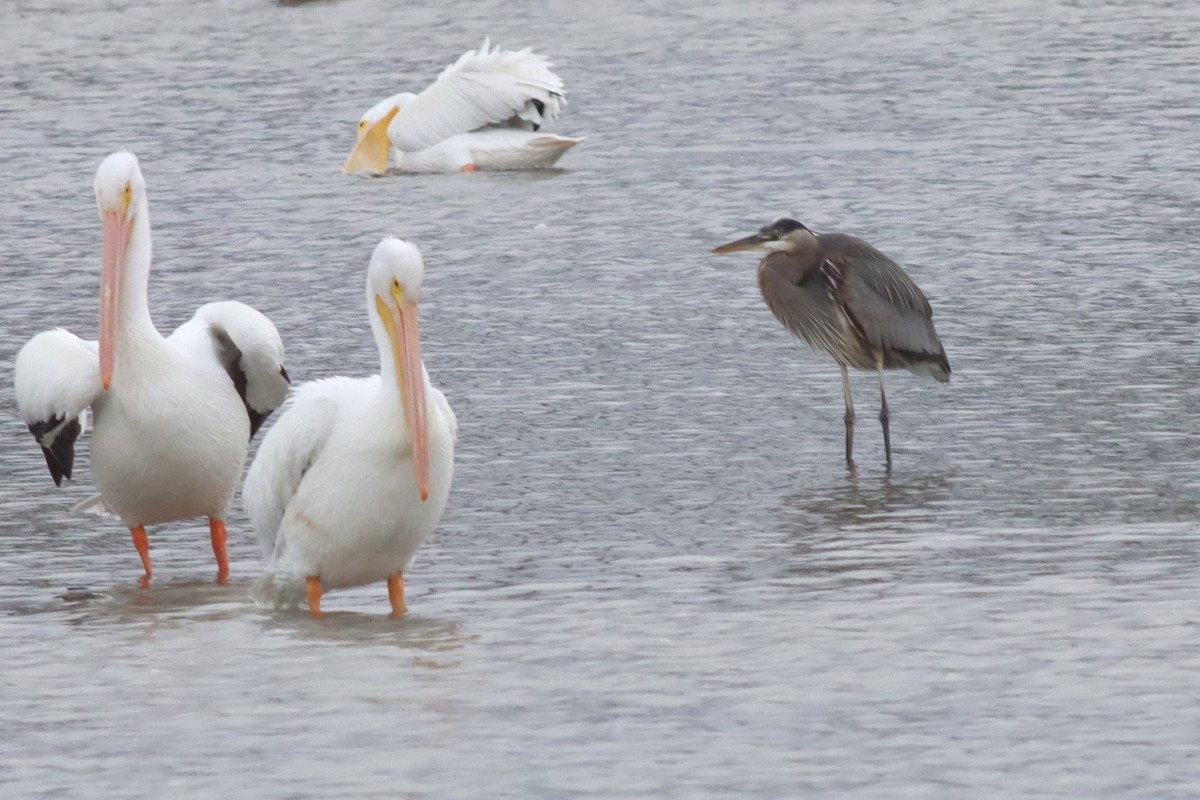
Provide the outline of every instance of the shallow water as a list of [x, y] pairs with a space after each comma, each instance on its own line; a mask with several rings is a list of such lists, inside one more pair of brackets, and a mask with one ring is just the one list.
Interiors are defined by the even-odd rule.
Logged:
[[[1200, 663], [1196, 339], [1200, 13], [1193, 4], [883, 3], [710, 5], [481, 3], [413, 9], [386, 2], [150, 4], [16, 0], [2, 12], [0, 276], [0, 407], [0, 637], [0, 794], [6, 797], [320, 796], [511, 797], [1193, 797], [1200, 793]], [[376, 369], [361, 293], [367, 256], [384, 233], [414, 239], [429, 269], [421, 317], [426, 365], [460, 417], [456, 480], [446, 517], [409, 572], [409, 618], [390, 623], [383, 585], [330, 594], [326, 621], [257, 611], [246, 592], [262, 564], [239, 504], [230, 521], [234, 585], [218, 588], [203, 522], [167, 525], [152, 533], [156, 586], [139, 591], [137, 555], [117, 523], [68, 513], [91, 489], [84, 445], [76, 482], [56, 492], [11, 400], [11, 363], [21, 343], [49, 324], [95, 336], [100, 235], [90, 184], [99, 160], [121, 146], [138, 153], [148, 184], [155, 239], [152, 312], [167, 330], [206, 300], [235, 296], [265, 311], [282, 330], [293, 380]], [[896, 469], [884, 472], [872, 376], [857, 377], [858, 471], [843, 466], [838, 370], [790, 340], [757, 296], [753, 258], [707, 254], [783, 212], [867, 239], [902, 262], [930, 297], [955, 376], [946, 386], [905, 374], [888, 375]], [[571, 94], [555, 132], [588, 137], [548, 173], [350, 178], [339, 173], [358, 115], [386, 93], [419, 86], [482, 37], [550, 53]]]

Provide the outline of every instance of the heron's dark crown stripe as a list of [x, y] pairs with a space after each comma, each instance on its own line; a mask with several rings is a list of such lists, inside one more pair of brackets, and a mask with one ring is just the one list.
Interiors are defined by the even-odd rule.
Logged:
[[787, 217], [783, 217], [775, 221], [763, 229], [764, 234], [765, 232], [780, 238], [794, 231], [803, 229], [807, 230], [806, 226], [795, 220]]

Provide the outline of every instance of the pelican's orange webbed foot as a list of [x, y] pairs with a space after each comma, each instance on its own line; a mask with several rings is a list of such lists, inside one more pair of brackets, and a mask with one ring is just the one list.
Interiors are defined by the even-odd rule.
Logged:
[[134, 545], [140, 557], [145, 573], [138, 581], [140, 587], [144, 589], [151, 586], [152, 570], [148, 547], [148, 538], [144, 526], [138, 526], [130, 529]]
[[461, 166], [461, 171], [469, 173], [478, 171], [478, 167], [473, 163], [469, 163]]
[[407, 611], [404, 595], [404, 580], [401, 572], [397, 572], [387, 578], [387, 582], [389, 597], [392, 609], [390, 616], [393, 619], [398, 619], [404, 617]]
[[210, 533], [213, 551], [218, 565], [218, 571], [216, 583], [223, 585], [228, 584], [230, 571], [226, 545], [227, 533], [224, 521], [210, 518]]
[[308, 576], [306, 579], [306, 586], [308, 601], [312, 618], [317, 619], [322, 619], [324, 615], [320, 608], [320, 604], [322, 593], [322, 589], [319, 576]]

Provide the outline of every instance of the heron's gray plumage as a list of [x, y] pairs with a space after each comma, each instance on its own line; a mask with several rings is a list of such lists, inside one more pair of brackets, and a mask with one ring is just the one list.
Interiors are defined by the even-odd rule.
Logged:
[[814, 348], [827, 352], [839, 362], [859, 369], [874, 370], [881, 358], [884, 368], [903, 368], [930, 374], [942, 382], [948, 380], [951, 369], [932, 322], [932, 310], [923, 293], [893, 260], [858, 238], [844, 234], [825, 234], [803, 238], [794, 252], [779, 250], [768, 253], [760, 264], [758, 274], [760, 290], [769, 307], [782, 324]]
[[845, 233], [816, 234], [794, 220], [784, 218], [762, 228], [758, 233], [717, 248], [713, 252], [725, 253], [746, 249], [768, 249], [758, 267], [759, 289], [769, 308], [785, 327], [817, 350], [829, 353], [842, 367], [846, 404], [847, 458], [849, 462], [854, 414], [845, 370], [849, 367], [879, 371], [881, 384], [881, 418], [890, 465], [890, 439], [888, 434], [886, 398], [882, 389], [882, 370], [900, 368], [931, 376], [943, 383], [949, 380], [951, 368], [932, 321], [933, 311], [925, 295], [896, 262], [864, 241]]
[[882, 355], [884, 369], [901, 368], [930, 374], [942, 383], [949, 380], [950, 366], [932, 321], [933, 312], [925, 295], [895, 261], [865, 242], [852, 236], [834, 233], [817, 237], [820, 253], [828, 264], [836, 264], [840, 285], [834, 299], [840, 308], [853, 322], [859, 338], [859, 357], [851, 364], [864, 370], [877, 367], [875, 356]]
[[761, 294], [772, 312], [786, 328], [803, 339], [813, 348], [835, 354], [845, 349], [843, 344], [847, 336], [845, 321], [832, 299], [836, 294], [839, 281], [835, 274], [835, 269], [823, 269], [821, 265], [810, 264], [808, 259], [799, 259], [785, 252], [772, 252], [763, 259], [758, 270], [758, 281]]

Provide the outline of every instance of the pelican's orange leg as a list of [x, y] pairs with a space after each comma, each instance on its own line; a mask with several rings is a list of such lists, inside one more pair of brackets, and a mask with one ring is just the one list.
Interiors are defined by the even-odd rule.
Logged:
[[227, 535], [225, 524], [223, 520], [210, 518], [210, 532], [213, 551], [218, 565], [218, 571], [216, 583], [224, 585], [229, 583], [229, 564], [226, 545]]
[[152, 571], [148, 547], [148, 540], [144, 525], [130, 528], [134, 545], [141, 559], [145, 572], [144, 576], [138, 580], [140, 588], [149, 588], [151, 583]]
[[322, 594], [322, 589], [319, 576], [308, 576], [306, 579], [306, 587], [311, 616], [315, 619], [322, 619], [324, 615], [320, 608], [320, 602]]
[[405, 586], [402, 572], [397, 572], [387, 578], [387, 582], [389, 597], [392, 609], [390, 616], [393, 619], [398, 619], [404, 617], [407, 611], [404, 595]]
[[478, 167], [473, 163], [463, 164], [459, 171], [466, 172], [474, 172], [478, 171]]

